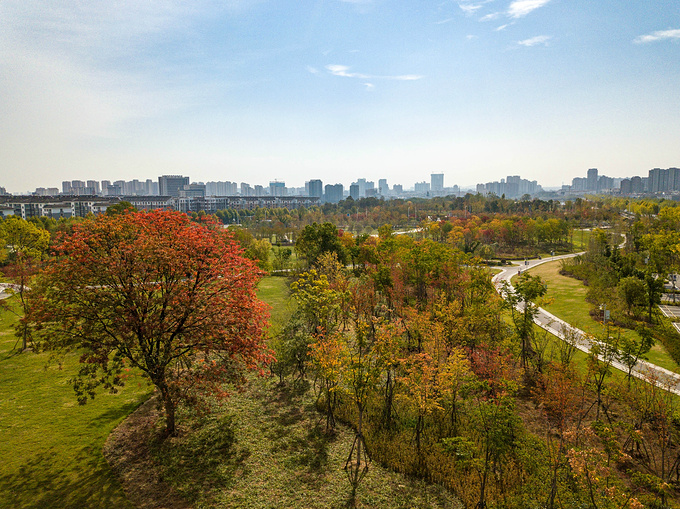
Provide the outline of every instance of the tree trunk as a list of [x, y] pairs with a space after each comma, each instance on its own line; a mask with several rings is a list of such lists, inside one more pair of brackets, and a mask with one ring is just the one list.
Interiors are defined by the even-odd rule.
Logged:
[[172, 398], [169, 389], [166, 384], [162, 384], [158, 386], [161, 393], [166, 420], [166, 428], [164, 433], [166, 437], [175, 436], [176, 432], [176, 422], [175, 418], [176, 404]]

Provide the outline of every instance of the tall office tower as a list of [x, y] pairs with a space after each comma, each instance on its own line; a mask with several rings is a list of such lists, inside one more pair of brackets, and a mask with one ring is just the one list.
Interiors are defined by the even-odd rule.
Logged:
[[378, 193], [382, 196], [387, 196], [389, 193], [389, 186], [387, 182], [387, 179], [379, 179], [378, 186]]
[[365, 178], [359, 178], [356, 183], [358, 185], [359, 193], [359, 197], [364, 197], [367, 183]]
[[69, 181], [63, 181], [62, 184], [62, 193], [65, 194], [71, 194], [72, 189], [71, 182]]
[[334, 185], [326, 185], [325, 188], [324, 201], [330, 203], [337, 203], [344, 198], [344, 188], [342, 184], [336, 184]]
[[431, 173], [431, 191], [434, 193], [439, 193], [443, 192], [444, 188], [444, 173]]
[[189, 177], [185, 177], [180, 175], [163, 175], [165, 176], [158, 176], [159, 190], [160, 195], [164, 196], [179, 197], [179, 190], [183, 188], [184, 185], [188, 185], [190, 181]]
[[323, 194], [323, 186], [322, 181], [318, 179], [308, 181], [308, 196], [321, 198]]
[[276, 180], [269, 183], [270, 193], [271, 196], [285, 196], [286, 194], [285, 182], [281, 182]]
[[598, 184], [598, 172], [597, 168], [592, 168], [587, 170], [587, 191], [597, 191], [598, 189], [597, 182]]
[[349, 188], [349, 196], [354, 200], [358, 200], [360, 196], [359, 195], [359, 185], [356, 183], [352, 183]]

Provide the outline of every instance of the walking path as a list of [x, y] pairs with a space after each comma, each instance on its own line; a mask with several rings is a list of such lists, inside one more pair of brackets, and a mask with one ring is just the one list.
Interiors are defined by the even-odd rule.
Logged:
[[[589, 353], [594, 339], [583, 331], [571, 325], [539, 307], [537, 314], [534, 320], [536, 324], [562, 340], [572, 343], [575, 347], [584, 352]], [[633, 376], [647, 381], [654, 380], [656, 384], [680, 396], [680, 375], [644, 360], [638, 360], [632, 371]], [[502, 295], [502, 285], [504, 281], [511, 285], [510, 280], [515, 275], [547, 262], [575, 257], [583, 253], [570, 254], [539, 259], [527, 260], [522, 264], [510, 267], [495, 275], [492, 280], [498, 292]], [[610, 365], [628, 374], [628, 368], [618, 361], [614, 360]]]

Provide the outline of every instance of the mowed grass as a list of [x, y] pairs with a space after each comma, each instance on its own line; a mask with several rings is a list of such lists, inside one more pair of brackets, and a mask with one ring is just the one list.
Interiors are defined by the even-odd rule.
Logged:
[[[570, 277], [559, 275], [560, 261], [555, 261], [542, 264], [530, 270], [531, 274], [539, 276], [547, 283], [548, 292], [541, 306], [552, 314], [574, 326], [590, 334], [601, 337], [605, 332], [605, 327], [591, 318], [589, 312], [592, 305], [585, 300], [587, 290], [581, 281]], [[651, 362], [666, 369], [680, 373], [680, 368], [668, 354], [661, 343], [656, 343], [645, 357]], [[637, 333], [631, 330], [622, 329], [621, 333], [623, 337], [630, 336], [637, 337]], [[610, 328], [610, 335], [618, 334], [618, 329]]]
[[48, 363], [48, 354], [20, 353], [12, 350], [16, 342], [12, 328], [17, 316], [3, 310], [0, 314], [0, 508], [131, 508], [118, 482], [102, 455], [102, 447], [111, 430], [141, 403], [151, 393], [146, 383], [138, 376], [131, 377], [116, 395], [101, 394], [83, 406], [78, 405], [68, 380], [77, 370], [78, 360], [76, 355], [66, 357], [61, 368], [54, 363]]

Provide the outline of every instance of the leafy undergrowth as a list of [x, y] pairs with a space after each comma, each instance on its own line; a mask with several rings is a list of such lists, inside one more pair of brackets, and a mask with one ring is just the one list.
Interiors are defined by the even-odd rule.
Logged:
[[137, 377], [128, 380], [127, 386], [114, 395], [102, 394], [84, 406], [79, 406], [68, 380], [77, 370], [78, 356], [67, 356], [61, 369], [54, 363], [48, 364], [48, 354], [38, 354], [28, 351], [20, 353], [13, 349], [16, 343], [12, 325], [17, 317], [6, 310], [0, 313], [0, 508], [74, 508], [131, 507], [117, 479], [103, 457], [101, 449], [110, 431], [148, 396], [149, 390], [145, 382]]
[[[236, 508], [345, 508], [349, 502], [350, 487], [343, 468], [354, 437], [353, 431], [341, 426], [332, 436], [324, 432], [324, 417], [315, 410], [313, 393], [309, 390], [294, 390], [292, 386], [279, 387], [272, 378], [255, 378], [246, 391], [232, 395], [223, 410], [206, 417], [184, 417], [179, 436], [151, 446], [164, 480], [197, 507]], [[453, 494], [442, 488], [389, 471], [373, 463], [358, 492], [358, 507], [371, 508], [455, 508], [460, 506]]]

